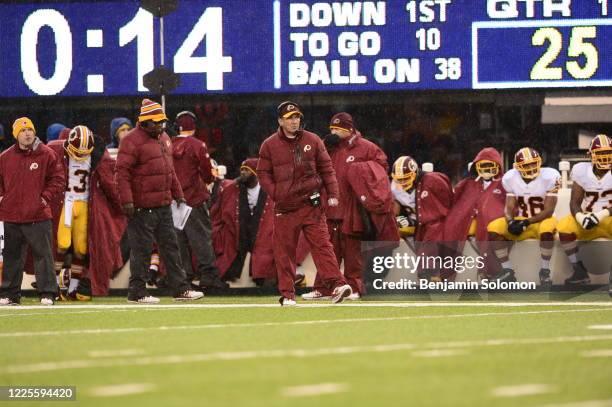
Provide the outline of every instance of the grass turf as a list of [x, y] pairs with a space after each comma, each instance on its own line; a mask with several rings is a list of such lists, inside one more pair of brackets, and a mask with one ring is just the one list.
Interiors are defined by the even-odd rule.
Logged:
[[[583, 353], [595, 350], [612, 350], [612, 330], [588, 330], [589, 325], [612, 324], [612, 305], [606, 292], [580, 297], [584, 305], [542, 305], [542, 297], [517, 297], [534, 304], [518, 307], [473, 304], [427, 307], [354, 306], [279, 308], [149, 308], [137, 306], [122, 308], [0, 309], [0, 385], [76, 385], [78, 404], [109, 406], [130, 404], [154, 406], [197, 404], [212, 406], [352, 405], [471, 406], [535, 406], [594, 400], [612, 400], [612, 357], [585, 357]], [[546, 393], [511, 397], [494, 396], [494, 390], [499, 387], [530, 384], [546, 385]], [[99, 395], [101, 385], [146, 384], [143, 392], [121, 396]], [[329, 383], [332, 393], [306, 396], [287, 396], [288, 387]], [[276, 297], [234, 298], [208, 298], [198, 304], [225, 303], [239, 304], [274, 303]], [[96, 299], [95, 304], [126, 304], [123, 298]], [[34, 300], [24, 300], [23, 305], [36, 304]], [[610, 305], [592, 304], [588, 301], [606, 302]], [[24, 402], [19, 405], [34, 405], [38, 403]], [[434, 300], [449, 298], [435, 295]]]

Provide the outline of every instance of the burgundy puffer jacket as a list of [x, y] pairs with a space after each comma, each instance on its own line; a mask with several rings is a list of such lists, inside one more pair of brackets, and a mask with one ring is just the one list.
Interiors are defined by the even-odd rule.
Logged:
[[206, 144], [192, 136], [179, 136], [173, 138], [173, 161], [176, 174], [186, 199], [188, 205], [192, 207], [198, 207], [208, 200], [210, 195], [206, 185], [214, 180], [212, 173], [212, 167]]
[[122, 205], [133, 203], [136, 208], [153, 208], [169, 205], [173, 199], [183, 198], [183, 193], [173, 167], [172, 154], [172, 144], [167, 134], [163, 133], [157, 138], [152, 138], [139, 126], [130, 131], [122, 141], [119, 148], [116, 167], [117, 171], [116, 180]]
[[316, 134], [303, 130], [297, 133], [296, 139], [287, 138], [280, 129], [264, 141], [260, 149], [257, 173], [261, 185], [275, 203], [275, 212], [280, 213], [293, 211], [309, 205], [309, 197], [314, 191], [319, 191], [324, 187], [328, 198], [339, 198], [338, 185], [332, 163], [323, 142]]

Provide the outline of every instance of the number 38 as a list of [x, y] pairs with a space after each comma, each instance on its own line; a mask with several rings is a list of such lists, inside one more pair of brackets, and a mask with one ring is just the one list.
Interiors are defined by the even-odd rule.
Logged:
[[[572, 28], [567, 53], [569, 57], [577, 58], [584, 55], [584, 64], [582, 67], [578, 61], [567, 61], [565, 67], [568, 73], [575, 79], [589, 79], [594, 75], [598, 68], [599, 64], [597, 48], [591, 43], [584, 41], [587, 39], [592, 39], [596, 38], [596, 26], [581, 26]], [[544, 27], [535, 31], [532, 37], [532, 45], [537, 46], [543, 46], [547, 40], [549, 43], [548, 48], [535, 64], [531, 71], [530, 78], [533, 80], [561, 80], [563, 76], [563, 68], [549, 66], [554, 62], [561, 52], [563, 44], [563, 40], [562, 33], [555, 28], [549, 27]]]

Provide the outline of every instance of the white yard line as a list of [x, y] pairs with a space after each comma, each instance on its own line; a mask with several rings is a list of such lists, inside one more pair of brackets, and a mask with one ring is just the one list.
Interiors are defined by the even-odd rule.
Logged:
[[[359, 302], [347, 302], [339, 304], [323, 303], [298, 303], [297, 308], [345, 307], [390, 307], [409, 308], [432, 307], [527, 307], [550, 306], [587, 306], [612, 307], [612, 301], [584, 302], [564, 302], [560, 301], [552, 302], [489, 302], [465, 301], [443, 302], [438, 301], [424, 302], [409, 302], [361, 301]], [[190, 304], [162, 304], [152, 305], [118, 304], [90, 304], [56, 305], [52, 307], [39, 305], [28, 305], [0, 307], [0, 311], [17, 312], [24, 310], [42, 309], [47, 310], [70, 309], [123, 309], [127, 308], [134, 309], [175, 308], [183, 309], [192, 308], [280, 308], [278, 303], [225, 304], [192, 303]]]
[[464, 355], [468, 353], [468, 351], [464, 349], [434, 349], [432, 350], [416, 351], [411, 354], [414, 357], [430, 358], [443, 357]]
[[491, 394], [496, 397], [515, 397], [535, 395], [551, 393], [556, 392], [556, 388], [550, 385], [544, 384], [521, 384], [523, 385], [503, 386], [495, 388], [491, 391]]
[[149, 331], [168, 331], [229, 328], [243, 328], [285, 326], [296, 326], [326, 324], [394, 321], [461, 318], [500, 316], [532, 315], [555, 314], [559, 313], [592, 312], [612, 311], [612, 308], [590, 308], [587, 309], [545, 310], [529, 311], [497, 312], [458, 314], [422, 315], [417, 315], [398, 317], [345, 318], [335, 319], [268, 322], [254, 323], [238, 323], [216, 324], [190, 325], [143, 327], [117, 328], [103, 328], [68, 330], [38, 331], [0, 332], [0, 338], [44, 336], [54, 336], [114, 333], [129, 333]]
[[154, 384], [146, 383], [126, 383], [126, 384], [103, 386], [96, 387], [89, 389], [88, 393], [92, 396], [99, 397], [113, 397], [129, 395], [138, 394], [149, 392], [153, 390], [156, 386]]
[[87, 353], [90, 358], [108, 358], [122, 356], [136, 356], [144, 354], [144, 350], [138, 349], [112, 349], [108, 350], [94, 350]]
[[180, 354], [160, 356], [130, 358], [126, 357], [111, 359], [87, 359], [14, 365], [0, 366], [0, 375], [11, 374], [22, 374], [83, 368], [93, 368], [127, 366], [141, 366], [206, 362], [257, 359], [319, 357], [329, 355], [345, 355], [363, 353], [380, 353], [402, 351], [427, 348], [465, 348], [474, 347], [479, 348], [491, 346], [545, 344], [557, 343], [562, 344], [577, 342], [600, 341], [612, 341], [612, 335], [595, 335], [591, 336], [579, 336], [513, 339], [514, 338], [470, 341], [431, 343], [406, 343], [335, 347], [327, 348], [262, 350], [217, 352], [200, 354]]
[[346, 383], [320, 383], [320, 384], [286, 387], [280, 390], [281, 395], [287, 397], [296, 397], [313, 396], [333, 394], [342, 392], [346, 392], [349, 388], [349, 385]]
[[612, 357], [612, 349], [597, 349], [599, 350], [594, 350], [586, 351], [581, 353], [581, 356], [586, 357]]
[[588, 400], [566, 403], [550, 404], [538, 406], [539, 407], [612, 407], [612, 399], [607, 400]]
[[597, 330], [612, 330], [612, 324], [607, 324], [605, 325], [592, 325], [588, 326], [588, 329]]

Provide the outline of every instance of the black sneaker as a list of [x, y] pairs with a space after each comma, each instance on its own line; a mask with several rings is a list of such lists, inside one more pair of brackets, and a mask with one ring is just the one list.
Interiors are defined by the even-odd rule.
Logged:
[[539, 272], [539, 277], [542, 289], [547, 291], [551, 289], [552, 285], [552, 280], [550, 276], [550, 271], [549, 269], [541, 268]]
[[498, 280], [500, 282], [516, 282], [517, 280], [514, 273], [513, 269], [507, 268], [503, 268], [497, 275], [493, 277], [494, 280]]
[[580, 261], [572, 265], [573, 269], [573, 272], [571, 276], [565, 280], [565, 285], [580, 285], [589, 284], [590, 282], [589, 274], [581, 261]]
[[211, 288], [220, 289], [224, 290], [229, 288], [229, 284], [219, 278], [217, 274], [213, 273], [206, 273], [201, 276], [199, 285], [201, 289]]

